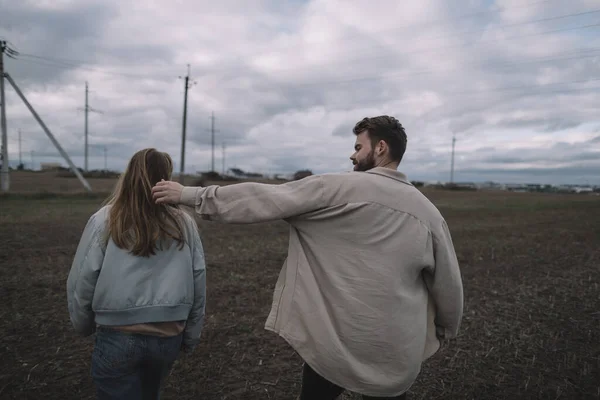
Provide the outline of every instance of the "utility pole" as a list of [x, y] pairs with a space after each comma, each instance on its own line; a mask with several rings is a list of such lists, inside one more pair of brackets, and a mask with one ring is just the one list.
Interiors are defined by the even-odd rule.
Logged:
[[10, 186], [9, 181], [9, 169], [8, 148], [8, 144], [6, 120], [6, 106], [5, 101], [4, 78], [4, 62], [3, 57], [6, 50], [7, 52], [7, 45], [6, 41], [0, 41], [0, 127], [2, 131], [2, 152], [1, 157], [2, 161], [1, 178], [1, 188], [3, 192], [7, 192]]
[[211, 161], [211, 172], [213, 172], [215, 171], [214, 164], [214, 121], [215, 119], [214, 114], [214, 110], [211, 115], [211, 142], [212, 156]]
[[[188, 73], [184, 79], [185, 83], [184, 88], [184, 102], [183, 117], [182, 134], [181, 157], [180, 172], [179, 181], [182, 185], [184, 183], [185, 157], [186, 133], [187, 117], [187, 107], [188, 89], [197, 82], [190, 82], [190, 66], [188, 63]], [[182, 79], [181, 75], [179, 78]]]
[[15, 91], [40, 125], [51, 141], [65, 160], [73, 172], [83, 185], [88, 192], [92, 192], [92, 188], [84, 177], [77, 168], [59, 143], [24, 95], [12, 77], [8, 73], [4, 73], [4, 75], [7, 80], [12, 86]]
[[214, 113], [213, 111], [210, 118], [211, 120], [211, 148], [212, 152], [211, 165], [211, 172], [215, 171], [214, 155], [215, 147], [215, 132], [218, 132], [218, 130], [215, 130], [214, 126], [215, 118]]
[[19, 165], [22, 166], [22, 146], [21, 133], [21, 129], [18, 130], [19, 148]]
[[222, 146], [222, 174], [224, 177], [225, 173], [225, 153], [226, 145], [223, 141]]
[[453, 133], [452, 144], [452, 149], [451, 164], [451, 168], [450, 183], [453, 183], [454, 181], [454, 163], [455, 149], [455, 145], [456, 139]]
[[34, 151], [32, 150], [30, 151], [31, 159], [31, 170], [34, 170]]
[[104, 170], [107, 171], [107, 147], [105, 144], [104, 149]]
[[88, 100], [88, 95], [89, 91], [88, 87], [88, 83], [86, 80], [85, 85], [85, 106], [84, 110], [85, 114], [84, 140], [84, 171], [88, 172], [88, 116], [88, 112], [90, 111], [102, 114], [102, 112], [89, 107]]
[[84, 140], [84, 171], [88, 172], [88, 111], [89, 107], [88, 102], [88, 83], [86, 80], [85, 85], [85, 117]]

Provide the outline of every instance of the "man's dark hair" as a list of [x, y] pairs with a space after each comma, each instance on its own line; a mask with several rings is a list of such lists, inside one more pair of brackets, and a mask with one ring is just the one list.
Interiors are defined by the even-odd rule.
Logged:
[[374, 117], [366, 117], [357, 123], [353, 129], [353, 134], [358, 135], [364, 131], [367, 131], [373, 148], [381, 140], [385, 141], [389, 148], [391, 157], [393, 161], [400, 162], [405, 152], [407, 144], [407, 136], [403, 126], [396, 118], [385, 115]]

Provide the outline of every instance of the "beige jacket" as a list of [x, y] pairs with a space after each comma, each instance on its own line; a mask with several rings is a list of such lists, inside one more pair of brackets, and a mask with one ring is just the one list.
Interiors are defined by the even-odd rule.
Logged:
[[185, 187], [180, 202], [190, 206], [204, 219], [229, 223], [255, 223], [283, 219], [291, 225], [288, 254], [275, 287], [272, 306], [265, 328], [283, 337], [315, 371], [340, 387], [370, 396], [396, 396], [408, 390], [419, 374], [422, 362], [439, 350], [439, 338], [451, 338], [457, 335], [463, 311], [463, 291], [460, 270], [447, 224], [435, 206], [399, 172], [384, 168], [376, 168], [369, 171], [315, 175], [296, 181], [275, 185], [246, 182], [227, 186]]

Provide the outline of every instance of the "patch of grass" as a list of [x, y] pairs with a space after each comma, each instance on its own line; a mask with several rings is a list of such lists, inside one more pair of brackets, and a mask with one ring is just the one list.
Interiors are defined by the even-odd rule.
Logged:
[[[423, 190], [441, 209], [449, 223], [461, 267], [465, 291], [465, 311], [458, 339], [446, 343], [436, 355], [424, 364], [421, 374], [408, 395], [413, 399], [600, 399], [600, 296], [600, 247], [600, 201], [592, 196], [435, 191]], [[74, 251], [87, 218], [98, 208], [103, 198], [68, 196], [45, 197], [0, 197], [0, 317], [4, 323], [0, 327], [0, 358], [0, 397], [10, 399], [93, 399], [95, 390], [88, 372], [93, 340], [75, 337], [67, 315], [65, 285]], [[271, 306], [272, 292], [287, 251], [288, 227], [284, 222], [252, 225], [228, 225], [199, 221], [207, 259], [208, 296], [206, 326], [201, 343], [193, 355], [179, 360], [167, 382], [164, 399], [295, 399], [299, 392], [302, 361], [283, 340], [262, 328]], [[359, 399], [358, 394], [346, 393], [341, 399]]]

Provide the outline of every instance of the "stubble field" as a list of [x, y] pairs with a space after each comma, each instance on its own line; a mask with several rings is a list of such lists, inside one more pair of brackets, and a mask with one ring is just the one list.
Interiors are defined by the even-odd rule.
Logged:
[[[462, 271], [465, 293], [465, 311], [459, 337], [447, 344], [423, 366], [422, 373], [408, 395], [413, 399], [600, 399], [600, 197], [517, 193], [424, 191], [440, 209], [449, 223]], [[66, 279], [80, 235], [89, 216], [98, 208], [104, 197], [71, 196], [67, 197], [17, 195], [0, 199], [0, 399], [93, 399], [95, 390], [89, 374], [93, 337], [79, 338], [72, 331], [66, 307]], [[282, 222], [253, 225], [225, 225], [199, 221], [207, 259], [208, 283], [207, 319], [202, 341], [193, 355], [178, 362], [166, 385], [163, 399], [295, 399], [300, 388], [301, 360], [284, 341], [262, 328], [270, 307], [272, 291], [287, 251], [288, 227]], [[346, 394], [344, 399], [360, 399], [356, 395]]]

